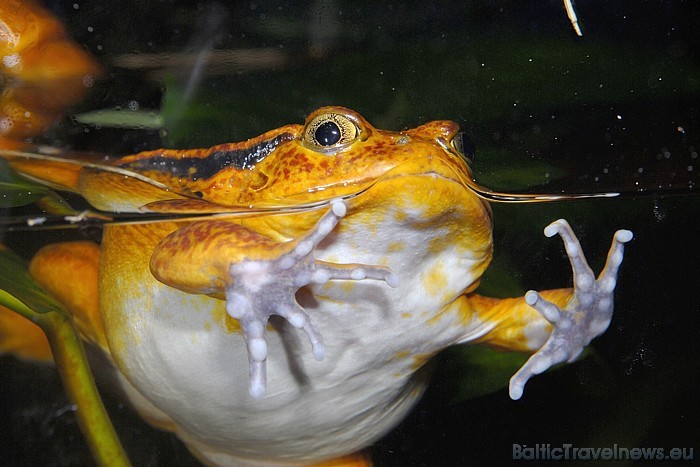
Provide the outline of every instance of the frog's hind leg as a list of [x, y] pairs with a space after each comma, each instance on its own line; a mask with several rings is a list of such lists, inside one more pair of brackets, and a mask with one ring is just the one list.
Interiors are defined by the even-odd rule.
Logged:
[[5, 354], [12, 354], [19, 358], [26, 360], [31, 360], [39, 362], [48, 362], [52, 361], [52, 354], [46, 337], [42, 330], [36, 324], [7, 308], [0, 306], [0, 355]]
[[369, 452], [365, 451], [361, 451], [356, 453], [327, 461], [317, 464], [313, 464], [312, 467], [371, 467], [373, 464]]
[[321, 467], [373, 467], [371, 452], [367, 449], [340, 457], [318, 462], [310, 463], [299, 460], [285, 459], [277, 462], [273, 460], [269, 459], [264, 460], [239, 457], [204, 444], [188, 436], [186, 432], [178, 435], [185, 440], [187, 447], [193, 455], [205, 465], [261, 466], [270, 467], [289, 467], [294, 466]]
[[[81, 335], [106, 349], [106, 342], [99, 313], [97, 295], [97, 273], [100, 251], [99, 246], [90, 242], [69, 242], [48, 245], [39, 250], [30, 263], [29, 272], [33, 279], [63, 304], [71, 313]], [[0, 307], [0, 352], [9, 352], [21, 358], [40, 361], [51, 361], [52, 357], [46, 336], [38, 326], [10, 310]]]
[[99, 314], [98, 295], [98, 269], [100, 253], [100, 248], [97, 244], [90, 242], [67, 242], [48, 245], [39, 250], [30, 263], [29, 272], [34, 279], [65, 306], [72, 315], [77, 328], [83, 337], [106, 350], [107, 346], [102, 321]]

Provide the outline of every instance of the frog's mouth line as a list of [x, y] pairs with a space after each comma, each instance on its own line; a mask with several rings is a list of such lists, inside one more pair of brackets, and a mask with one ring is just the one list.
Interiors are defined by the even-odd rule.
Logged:
[[[14, 217], [6, 217], [0, 220], [0, 231], [51, 230], [73, 228], [97, 228], [107, 225], [125, 225], [180, 221], [184, 222], [218, 218], [231, 218], [252, 217], [264, 215], [278, 215], [313, 211], [327, 208], [335, 201], [347, 201], [360, 196], [382, 181], [403, 176], [395, 173], [400, 164], [385, 172], [385, 174], [370, 181], [359, 180], [349, 184], [358, 187], [354, 191], [310, 201], [288, 203], [296, 197], [292, 195], [281, 199], [279, 204], [267, 203], [266, 205], [229, 207], [212, 204], [212, 210], [202, 209], [198, 211], [125, 213], [116, 213], [86, 210], [75, 216], [59, 215], [47, 215], [40, 218], [30, 218], [26, 216]], [[69, 160], [47, 155], [14, 151], [0, 151], [0, 154], [16, 157], [64, 162], [69, 162], [74, 165], [99, 170], [104, 170], [140, 180], [167, 191], [174, 191], [161, 183], [127, 169], [77, 160]], [[439, 177], [464, 186], [457, 171], [452, 170], [455, 176], [451, 177], [436, 170], [410, 174], [416, 176]], [[318, 188], [319, 193], [332, 187]], [[308, 192], [298, 194], [308, 196]], [[53, 187], [60, 190], [66, 188], [60, 187]]]
[[[563, 193], [559, 194], [547, 193], [512, 193], [495, 191], [478, 183], [473, 177], [454, 171], [458, 181], [468, 188], [478, 196], [483, 199], [490, 202], [513, 203], [524, 203], [543, 202], [564, 201], [594, 198], [607, 198], [618, 197], [621, 193], [617, 192], [595, 193]], [[446, 142], [443, 138], [437, 138], [437, 142], [443, 149], [454, 157], [461, 158], [454, 151], [451, 145]]]
[[[493, 190], [480, 184], [473, 178], [468, 170], [457, 170], [454, 165], [445, 163], [441, 165], [442, 170], [430, 170], [423, 172], [400, 171], [401, 167], [415, 162], [414, 158], [397, 165], [389, 169], [382, 175], [371, 181], [357, 180], [350, 183], [361, 187], [354, 193], [333, 198], [329, 197], [308, 206], [314, 208], [321, 206], [329, 205], [333, 199], [348, 199], [358, 196], [384, 180], [401, 177], [407, 175], [440, 177], [446, 180], [450, 180], [465, 187], [485, 201], [505, 203], [529, 203], [544, 202], [567, 201], [594, 198], [611, 198], [621, 196], [620, 192], [588, 193], [526, 193], [504, 192]], [[438, 137], [438, 142], [443, 148], [447, 152], [457, 159], [461, 159], [443, 139]], [[318, 187], [319, 191], [336, 187], [338, 185], [329, 185], [324, 187]], [[299, 204], [298, 207], [303, 210], [305, 205]], [[293, 195], [284, 199], [294, 199]], [[306, 192], [298, 196], [303, 196], [309, 194]]]
[[612, 198], [620, 196], [620, 192], [589, 193], [551, 194], [509, 193], [492, 190], [479, 184], [472, 178], [464, 178], [461, 182], [478, 196], [490, 202], [513, 203], [530, 203], [543, 202], [566, 201], [595, 198]]
[[[160, 222], [201, 220], [205, 218], [246, 217], [311, 211], [327, 207], [335, 200], [349, 200], [361, 195], [383, 180], [407, 175], [396, 173], [397, 168], [414, 161], [408, 161], [391, 168], [383, 175], [373, 180], [364, 182], [360, 180], [349, 184], [357, 186], [357, 190], [312, 201], [303, 201], [290, 205], [289, 201], [295, 196], [286, 197], [277, 204], [268, 203], [254, 206], [226, 207], [212, 204], [212, 209], [203, 208], [192, 211], [153, 213], [126, 213], [122, 214], [85, 211], [78, 216], [52, 215], [42, 216], [39, 223], [35, 218], [22, 217], [18, 218], [5, 218], [0, 221], [0, 230], [45, 230], [84, 227], [97, 227], [108, 224], [140, 224]], [[444, 171], [432, 170], [411, 175], [441, 177], [462, 185], [484, 200], [491, 202], [517, 203], [563, 201], [591, 198], [607, 198], [620, 196], [620, 193], [551, 194], [510, 193], [495, 191], [481, 185], [473, 179], [468, 171], [460, 171], [450, 164], [442, 164]], [[77, 159], [68, 159], [51, 155], [7, 150], [1, 150], [0, 154], [12, 158], [19, 158], [45, 160], [66, 163], [82, 167], [111, 172], [136, 179], [167, 191], [176, 191], [153, 179], [124, 168]], [[454, 156], [452, 149], [444, 141], [439, 141], [445, 150]], [[319, 192], [332, 187], [318, 187]], [[309, 191], [299, 195], [308, 197]]]

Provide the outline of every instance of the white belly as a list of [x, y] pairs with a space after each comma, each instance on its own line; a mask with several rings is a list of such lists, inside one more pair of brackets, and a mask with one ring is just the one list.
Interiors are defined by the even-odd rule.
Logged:
[[[223, 324], [224, 301], [182, 292], [155, 281], [146, 264], [129, 264], [130, 283], [140, 284], [140, 290], [126, 289], [122, 297], [101, 297], [110, 348], [118, 367], [139, 393], [176, 423], [175, 431], [191, 448], [212, 463], [223, 464], [260, 462], [269, 465], [274, 461], [306, 463], [340, 456], [359, 450], [385, 434], [403, 418], [425, 389], [426, 378], [415, 371], [435, 352], [455, 342], [461, 334], [458, 317], [430, 320], [476, 279], [468, 273], [476, 260], [462, 257], [447, 247], [440, 255], [427, 249], [425, 237], [396, 232], [387, 226], [380, 236], [346, 230], [319, 247], [317, 259], [386, 265], [399, 275], [400, 283], [394, 290], [381, 281], [332, 281], [322, 286], [305, 287], [296, 294], [300, 304], [307, 309], [326, 346], [325, 359], [316, 362], [305, 334], [282, 320], [272, 319], [268, 328], [267, 391], [263, 399], [253, 399], [248, 392], [248, 357], [242, 334], [228, 331]], [[438, 293], [428, 287], [425, 274], [435, 268], [463, 271], [449, 276]], [[376, 246], [395, 240], [400, 233], [405, 244], [398, 254], [388, 254]], [[116, 275], [102, 280], [119, 281], [124, 279]]]

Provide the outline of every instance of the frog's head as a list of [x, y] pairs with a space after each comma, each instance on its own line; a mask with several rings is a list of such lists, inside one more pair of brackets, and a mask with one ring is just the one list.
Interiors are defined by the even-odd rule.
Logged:
[[348, 197], [364, 191], [382, 179], [407, 175], [430, 175], [461, 181], [471, 177], [468, 161], [471, 157], [468, 141], [455, 123], [447, 121], [434, 121], [410, 130], [396, 132], [377, 130], [358, 113], [343, 107], [322, 107], [309, 115], [304, 125], [286, 125], [244, 142], [224, 144], [205, 150], [179, 151], [157, 150], [126, 157], [118, 163], [122, 168], [136, 172], [186, 195], [194, 196], [215, 204], [232, 207], [287, 207], [321, 203], [339, 197]]
[[27, 159], [4, 155], [18, 171], [57, 187], [80, 192], [94, 207], [107, 211], [206, 212], [309, 207], [326, 204], [336, 198], [349, 199], [380, 184], [385, 190], [379, 196], [407, 190], [414, 194], [415, 188], [405, 181], [421, 176], [421, 193], [431, 193], [446, 182], [461, 191], [463, 196], [476, 200], [477, 196], [467, 187], [472, 185], [469, 163], [473, 154], [470, 143], [455, 123], [448, 121], [433, 121], [413, 129], [395, 132], [376, 129], [355, 111], [343, 107], [333, 106], [320, 108], [309, 115], [304, 125], [286, 125], [243, 142], [222, 144], [206, 149], [181, 150], [161, 149], [143, 152], [114, 160], [86, 161], [38, 154]]
[[[285, 139], [250, 171], [248, 188], [238, 201], [287, 204], [291, 203], [320, 201], [355, 194], [367, 189], [381, 179], [406, 175], [431, 174], [457, 180], [470, 176], [464, 149], [465, 140], [456, 123], [445, 121], [435, 121], [410, 130], [397, 132], [377, 130], [355, 111], [341, 107], [323, 107], [310, 114], [303, 126], [289, 126], [272, 133], [271, 137]], [[283, 137], [289, 131], [294, 137]]]

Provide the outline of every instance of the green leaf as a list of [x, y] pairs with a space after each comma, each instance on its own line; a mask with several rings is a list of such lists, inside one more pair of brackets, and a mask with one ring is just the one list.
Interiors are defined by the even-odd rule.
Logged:
[[99, 110], [82, 113], [75, 116], [75, 120], [80, 123], [94, 126], [118, 128], [139, 129], [153, 129], [157, 130], [163, 128], [163, 118], [158, 111], [146, 110], [101, 109]]
[[238, 126], [236, 122], [237, 115], [240, 111], [236, 104], [216, 88], [220, 96], [217, 100], [213, 95], [210, 87], [199, 87], [195, 94], [187, 91], [187, 85], [168, 75], [165, 80], [165, 92], [163, 96], [161, 113], [163, 122], [165, 141], [168, 147], [203, 147], [234, 140], [233, 134]]
[[0, 250], [0, 292], [0, 303], [27, 318], [32, 320], [34, 312], [42, 314], [53, 312], [65, 313], [64, 307], [30, 277], [26, 263], [16, 255], [8, 250]]
[[10, 168], [8, 163], [4, 159], [0, 159], [0, 208], [16, 207], [28, 205], [48, 195], [51, 191], [46, 187], [20, 177]]
[[37, 206], [47, 213], [50, 214], [68, 216], [74, 216], [79, 214], [79, 211], [71, 207], [68, 202], [55, 192], [50, 192], [49, 195], [37, 201]]

